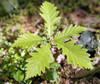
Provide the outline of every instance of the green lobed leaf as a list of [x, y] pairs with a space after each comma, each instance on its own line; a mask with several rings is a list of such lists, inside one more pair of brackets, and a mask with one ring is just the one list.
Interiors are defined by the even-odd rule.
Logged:
[[57, 23], [58, 19], [59, 21], [61, 17], [57, 17], [59, 13], [59, 11], [56, 11], [57, 9], [58, 8], [53, 6], [55, 5], [50, 3], [46, 1], [41, 5], [40, 9], [42, 13], [40, 13], [41, 17], [46, 21], [45, 25], [47, 29], [48, 38], [49, 36], [50, 38], [53, 34], [53, 32], [56, 28], [56, 26], [53, 26]]
[[52, 82], [54, 82], [57, 78], [58, 76], [56, 71], [48, 71], [46, 74], [47, 79], [51, 81]]
[[88, 68], [93, 69], [92, 63], [90, 57], [89, 59], [89, 54], [85, 52], [88, 50], [80, 48], [83, 46], [81, 45], [74, 45], [75, 43], [75, 41], [71, 41], [64, 43], [63, 41], [63, 43], [60, 41], [54, 41], [54, 42], [57, 46], [58, 48], [62, 48], [63, 52], [62, 51], [62, 55], [67, 55], [67, 63], [70, 64], [73, 62], [73, 63], [76, 68], [78, 64], [81, 68], [85, 67], [83, 68]]
[[77, 26], [78, 25], [73, 26], [72, 24], [68, 26], [63, 30], [62, 34], [63, 33], [64, 36], [65, 34], [66, 38], [70, 38], [70, 36], [76, 36], [80, 34], [78, 33], [80, 33], [86, 29], [85, 27]]
[[55, 62], [50, 64], [50, 68], [55, 69], [55, 70], [59, 68], [60, 66], [61, 65]]
[[77, 26], [78, 25], [73, 26], [72, 24], [66, 27], [65, 28], [62, 33], [58, 32], [58, 33], [55, 37], [56, 40], [60, 40], [65, 41], [66, 38], [69, 39], [72, 37], [70, 36], [76, 36], [80, 34], [78, 33], [80, 33], [86, 29], [85, 27]]
[[77, 29], [77, 26], [75, 26], [73, 27], [72, 24], [68, 29], [67, 26], [61, 34], [61, 32], [57, 32], [59, 33], [54, 37], [53, 43], [54, 41], [54, 44], [56, 44], [58, 48], [62, 48], [63, 52], [62, 53], [63, 55], [67, 55], [67, 60], [68, 64], [71, 64], [72, 61], [74, 65], [76, 68], [78, 64], [81, 68], [85, 67], [83, 68], [88, 68], [92, 69], [93, 68], [91, 60], [89, 57], [89, 54], [85, 53], [88, 51], [86, 49], [82, 49], [82, 45], [75, 45], [75, 41], [70, 41], [65, 43], [65, 39], [70, 37], [71, 36], [77, 35], [86, 28], [82, 27], [83, 28], [79, 27]]
[[39, 43], [43, 43], [44, 39], [39, 36], [36, 34], [32, 34], [28, 32], [29, 33], [26, 33], [22, 35], [19, 36], [19, 37], [14, 43], [11, 47], [16, 47], [20, 46], [24, 48], [30, 48], [31, 46], [35, 46], [36, 47]]
[[13, 72], [12, 74], [15, 80], [18, 81], [23, 81], [24, 77], [24, 73], [23, 75], [22, 71], [18, 70], [17, 72]]
[[50, 52], [50, 46], [51, 48], [50, 44], [45, 44], [47, 45], [42, 45], [42, 48], [41, 49], [37, 49], [38, 52], [32, 53], [29, 55], [33, 56], [25, 61], [29, 63], [26, 64], [27, 69], [26, 67], [26, 78], [24, 79], [32, 78], [30, 77], [36, 76], [41, 74], [41, 72], [45, 72], [45, 68], [49, 68], [50, 63], [54, 61], [52, 54], [51, 50]]

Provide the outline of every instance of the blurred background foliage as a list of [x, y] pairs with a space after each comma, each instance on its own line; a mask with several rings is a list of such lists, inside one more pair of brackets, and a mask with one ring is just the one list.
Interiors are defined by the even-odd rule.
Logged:
[[[59, 11], [60, 11], [62, 18], [58, 25], [58, 29], [62, 31], [63, 28], [67, 25], [71, 24], [75, 24], [74, 20], [73, 22], [73, 17], [69, 17], [77, 8], [79, 12], [77, 16], [80, 17], [80, 16], [84, 18], [86, 15], [86, 19], [88, 17], [86, 13], [82, 12], [81, 16], [80, 13], [79, 9], [83, 9], [84, 10], [90, 14], [95, 14], [96, 17], [100, 20], [100, 0], [0, 0], [0, 84], [4, 84], [4, 82], [14, 83], [19, 84], [30, 84], [37, 78], [32, 78], [26, 81], [25, 79], [24, 81], [25, 75], [25, 63], [26, 65], [25, 58], [26, 60], [29, 56], [30, 57], [27, 53], [31, 51], [29, 50], [28, 50], [17, 48], [12, 48], [10, 52], [9, 49], [10, 47], [14, 41], [18, 36], [19, 35], [25, 32], [25, 30], [35, 33], [36, 32], [41, 33], [43, 30], [43, 22], [40, 18], [39, 13], [39, 8], [43, 1], [48, 1], [53, 3], [57, 6]], [[91, 29], [95, 29], [97, 30], [89, 31], [84, 31], [81, 35], [78, 40], [78, 43], [83, 44], [83, 47], [88, 49], [89, 52], [93, 52], [97, 57], [100, 53], [98, 51], [98, 45], [100, 45], [99, 41], [100, 39], [100, 21], [99, 22], [96, 18], [97, 23], [95, 25], [90, 18], [90, 22], [89, 27], [93, 28]], [[57, 70], [52, 70], [47, 72], [47, 78], [42, 78], [38, 77], [37, 80], [41, 81], [42, 80], [46, 80], [46, 79], [54, 81], [57, 77], [57, 73], [55, 71]], [[78, 25], [85, 26], [87, 27], [84, 22], [85, 21], [80, 21], [80, 19], [77, 20], [77, 21], [79, 20]], [[52, 75], [53, 73], [56, 74], [53, 79]], [[51, 79], [49, 79], [48, 73], [50, 76], [51, 74]], [[75, 15], [76, 13], [72, 14]], [[28, 16], [30, 17], [25, 17]], [[27, 27], [26, 29], [24, 28]], [[40, 29], [39, 31], [37, 30]], [[74, 18], [76, 18], [75, 16]], [[95, 50], [95, 54], [94, 52]]]
[[58, 6], [57, 7], [63, 11], [72, 11], [77, 8], [83, 8], [90, 12], [95, 13], [99, 13], [100, 9], [99, 6], [100, 8], [100, 0], [27, 0], [29, 1], [25, 0], [1, 0], [0, 3], [0, 16], [3, 16], [9, 14], [7, 13], [12, 13], [17, 14], [21, 12], [28, 12], [26, 13], [25, 14], [29, 13], [27, 14], [33, 14], [36, 9], [37, 11], [39, 7], [43, 1], [48, 1], [54, 3], [56, 3], [54, 4]]

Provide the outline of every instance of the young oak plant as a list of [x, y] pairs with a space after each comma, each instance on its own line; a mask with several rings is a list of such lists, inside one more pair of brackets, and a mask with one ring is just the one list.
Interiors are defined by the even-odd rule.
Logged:
[[[39, 45], [37, 44], [41, 44], [40, 48], [36, 48], [36, 51], [38, 52], [33, 52], [29, 53], [32, 57], [29, 58], [25, 61], [27, 62], [26, 67], [26, 80], [30, 78], [41, 74], [41, 72], [45, 72], [45, 68], [49, 69], [50, 65], [50, 63], [54, 62], [54, 58], [50, 49], [51, 47], [51, 42], [52, 42], [56, 45], [58, 49], [61, 49], [62, 47], [62, 55], [65, 56], [65, 55], [67, 56], [67, 60], [68, 64], [69, 64], [73, 63], [75, 67], [80, 66], [78, 67], [84, 68], [93, 69], [93, 63], [92, 63], [88, 53], [87, 52], [86, 54], [87, 50], [82, 48], [82, 45], [78, 44], [76, 46], [76, 41], [72, 40], [71, 39], [72, 36], [80, 35], [78, 34], [85, 30], [85, 29], [86, 28], [75, 25], [76, 26], [71, 25], [64, 28], [63, 32], [57, 32], [57, 33], [52, 40], [49, 38], [53, 36], [54, 32], [54, 30], [58, 27], [54, 25], [58, 22], [57, 21], [62, 17], [58, 17], [59, 11], [57, 11], [57, 7], [53, 6], [55, 5], [50, 3], [46, 1], [41, 5], [40, 9], [42, 13], [40, 13], [40, 14], [45, 21], [45, 27], [47, 32], [46, 34], [48, 38], [43, 38], [36, 34], [29, 33], [29, 32], [19, 36], [19, 37], [14, 43], [12, 46], [12, 47], [16, 47], [21, 46], [23, 48], [29, 48], [33, 46], [36, 47]], [[70, 41], [65, 42], [67, 38]]]

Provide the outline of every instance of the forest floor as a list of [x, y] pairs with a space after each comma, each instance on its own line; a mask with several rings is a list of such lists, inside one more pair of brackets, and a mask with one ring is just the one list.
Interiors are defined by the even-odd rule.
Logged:
[[[58, 84], [100, 84], [100, 46], [97, 47], [98, 51], [89, 52], [91, 56], [89, 57], [94, 57], [95, 60], [94, 61], [94, 67], [96, 67], [92, 70], [84, 69], [82, 69], [78, 67], [76, 68], [72, 65], [68, 65], [66, 61], [66, 58], [64, 58], [61, 56], [59, 56], [60, 65], [61, 65], [59, 69], [58, 68], [58, 72], [60, 72], [62, 73], [58, 75], [61, 77], [57, 79]], [[62, 18], [59, 23], [60, 24], [56, 24], [58, 25], [60, 30], [62, 31], [65, 27], [66, 26], [70, 24], [74, 24], [82, 26], [85, 26], [87, 31], [90, 31], [94, 33], [94, 36], [91, 37], [93, 37], [97, 39], [98, 41], [100, 44], [100, 17], [99, 13], [95, 14], [90, 13], [83, 9], [79, 8], [76, 9], [72, 12], [64, 12], [64, 14], [61, 14]], [[18, 24], [21, 25], [22, 29], [22, 32], [26, 32], [28, 31], [32, 33], [39, 33], [37, 32], [41, 33], [42, 32], [43, 22], [44, 22], [42, 18], [38, 15], [36, 14], [32, 14], [34, 15], [26, 16], [21, 16], [21, 19], [13, 24], [13, 26], [8, 26], [12, 28], [10, 28], [10, 33], [11, 31], [15, 32], [15, 30], [19, 27]], [[41, 78], [40, 77], [36, 77], [32, 83], [33, 84], [57, 84], [55, 83], [51, 83], [50, 81], [46, 80], [41, 80]], [[78, 41], [78, 40], [80, 36], [76, 36], [78, 37], [73, 37], [74, 40]], [[4, 22], [3, 24], [0, 24], [1, 29], [2, 28], [5, 27], [5, 26]], [[99, 37], [98, 40], [96, 37], [96, 33], [99, 33]], [[99, 57], [95, 57], [95, 53], [98, 53], [99, 55]], [[6, 37], [11, 40], [13, 39], [9, 37], [11, 36]], [[3, 83], [6, 84], [7, 84], [7, 82]], [[14, 39], [17, 37], [16, 35]], [[58, 53], [60, 52], [56, 52], [56, 54]], [[8, 30], [7, 32], [9, 32]], [[15, 83], [17, 84], [17, 82]], [[61, 71], [62, 70], [64, 71]]]

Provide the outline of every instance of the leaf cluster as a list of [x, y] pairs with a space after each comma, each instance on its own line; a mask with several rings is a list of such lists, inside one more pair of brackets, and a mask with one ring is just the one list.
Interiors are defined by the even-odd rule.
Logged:
[[[41, 16], [45, 21], [44, 27], [45, 27], [47, 38], [43, 38], [40, 36], [35, 34], [27, 33], [24, 34], [19, 36], [19, 37], [12, 46], [12, 47], [16, 47], [21, 46], [23, 48], [30, 48], [32, 46], [36, 47], [36, 48], [36, 52], [32, 52], [30, 53], [31, 57], [26, 60], [27, 64], [26, 65], [26, 79], [28, 79], [30, 78], [41, 74], [41, 72], [45, 72], [46, 67], [48, 70], [50, 67], [50, 63], [54, 62], [54, 58], [50, 49], [52, 45], [52, 43], [57, 46], [58, 49], [61, 49], [62, 47], [62, 55], [65, 56], [66, 54], [67, 58], [67, 62], [68, 64], [72, 64], [73, 63], [75, 67], [80, 66], [78, 67], [84, 68], [93, 69], [93, 66], [90, 58], [88, 53], [87, 52], [86, 54], [87, 50], [82, 48], [82, 45], [78, 44], [79, 45], [76, 45], [76, 41], [72, 40], [72, 36], [76, 36], [80, 33], [85, 30], [85, 29], [86, 28], [75, 25], [76, 26], [71, 25], [66, 27], [65, 28], [62, 33], [60, 31], [55, 34], [57, 35], [52, 35], [54, 34], [54, 30], [58, 27], [56, 25], [57, 21], [59, 21], [61, 17], [57, 16], [59, 15], [59, 11], [56, 10], [58, 9], [54, 6], [55, 5], [48, 2], [46, 0], [41, 6], [40, 8], [41, 12], [40, 14]], [[40, 43], [40, 48], [37, 47]], [[53, 39], [50, 38], [53, 37]], [[68, 39], [68, 41], [65, 40]]]

